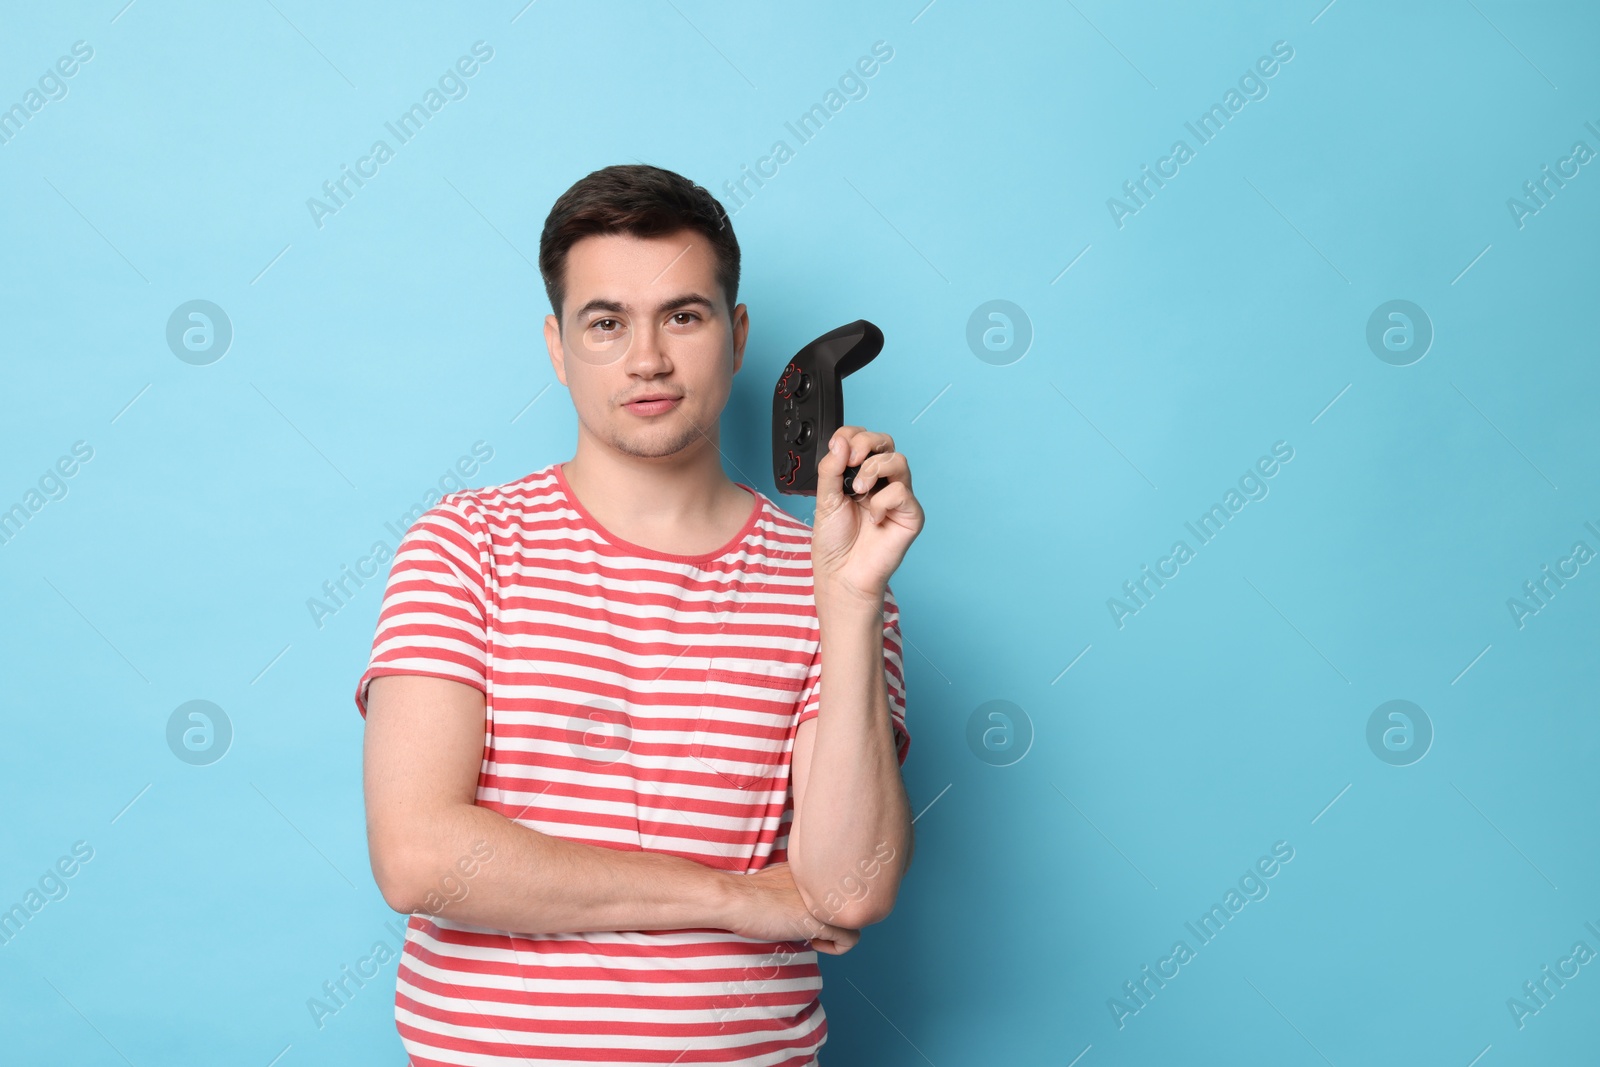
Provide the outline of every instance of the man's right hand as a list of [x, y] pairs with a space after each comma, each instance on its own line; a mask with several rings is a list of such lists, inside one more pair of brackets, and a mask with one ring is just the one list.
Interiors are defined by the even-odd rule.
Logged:
[[742, 936], [757, 940], [784, 941], [807, 940], [815, 950], [841, 956], [859, 941], [860, 931], [824, 923], [811, 914], [795, 884], [787, 862], [772, 863], [758, 871], [742, 875], [731, 875], [733, 892], [727, 929]]

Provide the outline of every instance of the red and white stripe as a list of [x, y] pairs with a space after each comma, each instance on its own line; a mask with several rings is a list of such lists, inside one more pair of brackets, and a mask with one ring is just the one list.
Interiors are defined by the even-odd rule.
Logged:
[[[422, 674], [468, 683], [486, 694], [485, 747], [476, 802], [542, 833], [618, 850], [672, 853], [730, 872], [747, 873], [784, 859], [792, 810], [788, 765], [797, 725], [818, 713], [821, 669], [810, 557], [811, 528], [750, 486], [752, 516], [730, 543], [700, 557], [672, 555], [630, 544], [604, 530], [577, 501], [557, 463], [508, 484], [449, 494], [412, 525], [393, 560], [367, 669], [358, 683], [355, 703], [364, 716], [369, 680], [384, 674]], [[411, 917], [397, 980], [396, 1025], [414, 1065], [713, 1064], [801, 1067], [813, 1062], [827, 1032], [816, 953], [806, 942], [757, 942], [717, 929], [567, 933], [492, 930], [418, 913]], [[884, 605], [884, 668], [900, 763], [909, 751], [898, 609], [891, 590]]]

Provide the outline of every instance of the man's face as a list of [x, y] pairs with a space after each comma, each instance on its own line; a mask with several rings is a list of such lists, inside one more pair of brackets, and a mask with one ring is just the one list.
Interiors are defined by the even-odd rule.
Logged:
[[[570, 248], [565, 268], [564, 317], [546, 316], [545, 336], [557, 377], [569, 388], [578, 417], [589, 435], [623, 454], [640, 457], [666, 457], [716, 445], [719, 418], [730, 394], [733, 374], [740, 368], [749, 323], [743, 304], [729, 311], [724, 292], [715, 279], [715, 256], [708, 239], [693, 230], [647, 239], [618, 233], [582, 238]], [[677, 399], [654, 410], [628, 403], [658, 393]]]

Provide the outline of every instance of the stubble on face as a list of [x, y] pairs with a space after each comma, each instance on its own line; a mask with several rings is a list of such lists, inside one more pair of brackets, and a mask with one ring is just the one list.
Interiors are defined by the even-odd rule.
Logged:
[[[637, 458], [661, 458], [677, 454], [692, 445], [704, 436], [704, 432], [681, 413], [696, 394], [687, 390], [679, 404], [665, 416], [671, 423], [663, 425], [649, 424], [639, 426], [633, 435], [622, 432], [614, 420], [608, 424], [603, 439], [618, 452]], [[610, 408], [621, 419], [634, 419], [617, 402]]]
[[[704, 439], [716, 447], [715, 433], [721, 405], [712, 403], [719, 379], [726, 377], [730, 393], [734, 356], [730, 313], [718, 300], [709, 313], [709, 334], [679, 346], [667, 335], [656, 336], [674, 362], [673, 370], [655, 378], [629, 374], [625, 368], [628, 355], [625, 350], [618, 365], [599, 366], [592, 363], [576, 373], [592, 373], [587, 402], [578, 404], [580, 420], [588, 436], [619, 454], [649, 460], [678, 455]], [[617, 291], [588, 283], [593, 278], [619, 279], [623, 299], [638, 304], [634, 329], [659, 329], [645, 308], [677, 293], [719, 294], [714, 277], [715, 260], [708, 243], [700, 235], [671, 235], [665, 238], [643, 240], [622, 236], [588, 238], [574, 246], [568, 266], [575, 292], [596, 291], [609, 298]], [[638, 417], [623, 407], [623, 401], [648, 391], [652, 380], [682, 397], [670, 411], [655, 417]], [[684, 310], [706, 318], [706, 307], [690, 304]], [[603, 407], [594, 404], [598, 392], [606, 393]], [[568, 346], [583, 343], [579, 337], [567, 337]], [[567, 326], [582, 331], [582, 321]]]

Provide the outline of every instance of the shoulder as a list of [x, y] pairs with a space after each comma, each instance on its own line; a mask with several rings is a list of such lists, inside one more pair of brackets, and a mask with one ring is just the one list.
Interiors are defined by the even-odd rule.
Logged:
[[426, 523], [480, 543], [488, 543], [494, 529], [517, 525], [529, 518], [560, 512], [559, 492], [554, 469], [556, 464], [552, 463], [512, 481], [481, 487], [462, 489], [446, 493], [418, 518], [417, 527]]
[[787, 546], [804, 546], [804, 555], [808, 566], [810, 557], [809, 549], [812, 532], [811, 525], [779, 505], [777, 501], [751, 486], [743, 486], [756, 496], [762, 509], [757, 524], [757, 530], [771, 542]]
[[773, 525], [785, 532], [793, 534], [803, 534], [808, 540], [812, 531], [811, 525], [782, 507], [772, 498], [754, 487], [745, 486], [764, 504], [768, 521]]
[[744, 544], [745, 551], [755, 553], [766, 559], [766, 565], [794, 582], [803, 583], [809, 588], [812, 578], [811, 541], [812, 526], [782, 507], [774, 500], [758, 489], [745, 485], [759, 500], [761, 510], [756, 522], [747, 535]]

